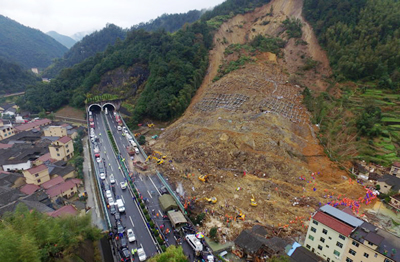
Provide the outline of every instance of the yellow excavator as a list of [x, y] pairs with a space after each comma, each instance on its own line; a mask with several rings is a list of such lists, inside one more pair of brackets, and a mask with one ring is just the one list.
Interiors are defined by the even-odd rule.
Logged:
[[146, 125], [150, 128], [155, 126], [154, 125], [153, 123], [152, 123]]
[[244, 221], [245, 219], [245, 214], [241, 213], [243, 212], [239, 210], [239, 214], [235, 217], [238, 219], [240, 219]]
[[256, 207], [258, 205], [254, 197], [254, 195], [252, 195], [252, 198], [250, 200], [250, 205], [254, 207]]
[[151, 158], [157, 161], [158, 166], [159, 165], [165, 162], [164, 161], [163, 159], [160, 159], [151, 155], [150, 155], [146, 158], [145, 162], [148, 162]]
[[204, 199], [208, 201], [208, 202], [213, 204], [217, 203], [217, 198], [215, 197], [207, 198], [206, 196]]
[[162, 154], [161, 152], [157, 151], [153, 151], [153, 156], [159, 157], [160, 158], [164, 159], [168, 156]]
[[152, 156], [150, 155], [146, 158], [145, 162], [149, 161]]
[[200, 175], [198, 178], [199, 180], [203, 182], [207, 182], [209, 178], [209, 177], [208, 173], [207, 175]]

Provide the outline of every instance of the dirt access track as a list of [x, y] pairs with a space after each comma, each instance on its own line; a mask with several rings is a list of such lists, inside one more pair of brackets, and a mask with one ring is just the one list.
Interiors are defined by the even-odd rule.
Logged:
[[[348, 179], [346, 172], [342, 171], [326, 157], [314, 134], [315, 127], [311, 125], [308, 112], [301, 103], [303, 85], [315, 90], [325, 90], [326, 84], [324, 78], [331, 74], [326, 55], [319, 46], [311, 29], [301, 16], [302, 1], [276, 0], [245, 15], [239, 15], [224, 23], [214, 37], [214, 48], [210, 53], [210, 64], [207, 75], [188, 109], [183, 116], [165, 130], [152, 148], [167, 155], [167, 161], [159, 168], [178, 189], [185, 199], [190, 200], [195, 212], [207, 212], [207, 218], [203, 229], [206, 234], [211, 226], [219, 226], [228, 239], [233, 239], [242, 229], [258, 222], [284, 228], [288, 234], [295, 234], [306, 231], [307, 222], [311, 214], [322, 204], [345, 197], [356, 199], [366, 191], [359, 185]], [[284, 50], [284, 57], [280, 59], [270, 53], [256, 55], [256, 61], [226, 75], [216, 82], [212, 81], [223, 60], [225, 48], [234, 43], [243, 44], [258, 34], [285, 37], [280, 23], [289, 16], [300, 18], [303, 22], [303, 39], [308, 45], [295, 45], [295, 39], [290, 39]], [[302, 57], [309, 57], [320, 62], [317, 70], [304, 72], [301, 79], [295, 74], [304, 64]], [[199, 180], [197, 176], [210, 174], [209, 182], [205, 183]], [[217, 197], [218, 203], [209, 204], [204, 197]], [[240, 213], [246, 215], [245, 220], [232, 223]], [[258, 205], [254, 207], [249, 204], [253, 195]], [[273, 5], [273, 16], [265, 16]], [[224, 37], [227, 43], [221, 43]], [[296, 83], [292, 83], [295, 76]]]

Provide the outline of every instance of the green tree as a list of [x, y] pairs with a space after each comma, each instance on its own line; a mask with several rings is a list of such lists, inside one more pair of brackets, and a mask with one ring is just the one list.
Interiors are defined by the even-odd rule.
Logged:
[[181, 246], [175, 247], [177, 246], [172, 245], [168, 247], [165, 252], [157, 255], [153, 257], [148, 260], [150, 262], [185, 262], [189, 261], [185, 254], [184, 255], [183, 250]]
[[382, 110], [378, 107], [373, 105], [370, 105], [365, 107], [363, 111], [357, 120], [357, 127], [361, 134], [367, 136], [372, 137], [380, 135], [381, 131], [380, 126], [382, 116], [381, 111]]

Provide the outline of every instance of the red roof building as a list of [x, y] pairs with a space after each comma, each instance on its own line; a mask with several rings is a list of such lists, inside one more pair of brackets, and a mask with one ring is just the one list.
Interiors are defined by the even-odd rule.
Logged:
[[5, 149], [10, 148], [14, 145], [12, 144], [4, 144], [0, 143], [0, 149]]
[[323, 212], [319, 211], [314, 215], [313, 219], [336, 231], [345, 236], [349, 236], [352, 231], [353, 231], [354, 227], [351, 226]]
[[64, 177], [58, 176], [42, 184], [41, 187], [45, 189], [48, 189], [54, 186], [62, 183], [65, 182], [63, 178]]
[[32, 184], [28, 184], [24, 185], [24, 186], [20, 188], [20, 191], [25, 194], [30, 195], [37, 191], [37, 190], [41, 188], [40, 187], [36, 185]]
[[23, 124], [19, 126], [16, 126], [15, 129], [18, 132], [27, 131], [31, 130], [35, 128], [39, 128], [39, 127], [47, 125], [51, 123], [51, 120], [47, 119], [40, 119], [29, 123]]
[[[51, 198], [53, 198], [59, 196], [65, 197], [68, 198], [77, 193], [77, 185], [75, 180], [75, 182], [71, 180], [68, 180], [64, 182], [56, 185], [46, 190], [47, 195]], [[81, 182], [81, 181], [79, 178], [78, 180]]]
[[31, 174], [35, 174], [40, 172], [48, 168], [47, 167], [47, 166], [43, 164], [35, 167], [33, 167], [29, 169], [25, 171], [27, 171]]
[[77, 214], [78, 213], [76, 209], [71, 205], [66, 205], [68, 206], [64, 206], [57, 210], [53, 212], [47, 213], [51, 216], [54, 217], [61, 217], [67, 215], [73, 215], [73, 216]]
[[64, 144], [65, 144], [73, 139], [69, 138], [71, 137], [65, 136], [63, 137], [61, 137], [61, 138], [56, 141], [58, 141]]

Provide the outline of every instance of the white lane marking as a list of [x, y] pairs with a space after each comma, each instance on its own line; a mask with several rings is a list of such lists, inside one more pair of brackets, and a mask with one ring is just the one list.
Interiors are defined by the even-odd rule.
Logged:
[[158, 211], [162, 218], [164, 215], [163, 214], [159, 209]]
[[112, 173], [113, 172], [113, 168], [114, 167], [110, 166], [111, 168]]
[[149, 193], [150, 198], [153, 198], [149, 191], [147, 189], [148, 195]]
[[131, 222], [133, 228], [134, 226], [134, 224], [132, 219], [130, 215], [129, 217], [129, 218]]
[[129, 189], [129, 192], [132, 198], [133, 198], [133, 195], [131, 191]]
[[125, 201], [123, 196], [121, 195], [122, 200], [125, 205]]
[[140, 180], [143, 181], [143, 179], [141, 175], [139, 175]]
[[160, 192], [154, 183], [150, 176], [149, 177], [149, 178], [153, 185], [157, 191], [160, 196], [161, 194]]

